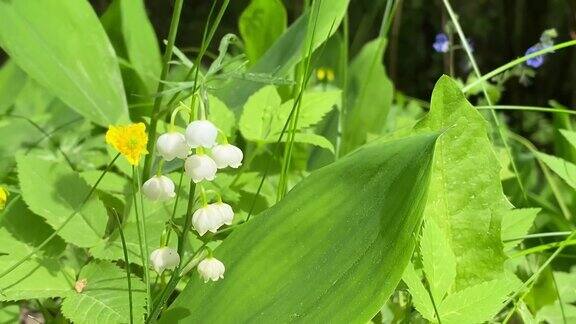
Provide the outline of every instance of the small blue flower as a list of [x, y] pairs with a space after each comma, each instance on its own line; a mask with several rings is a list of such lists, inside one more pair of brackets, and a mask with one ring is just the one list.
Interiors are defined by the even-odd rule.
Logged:
[[444, 33], [438, 33], [435, 38], [435, 42], [433, 43], [433, 47], [436, 52], [441, 53], [445, 53], [449, 51], [449, 49], [450, 45], [448, 36]]
[[[543, 55], [541, 55], [531, 58], [526, 61], [526, 65], [536, 69], [540, 67], [544, 62], [544, 60], [545, 60]], [[539, 42], [538, 44], [534, 45], [527, 49], [525, 55], [528, 55], [541, 50], [544, 48]]]

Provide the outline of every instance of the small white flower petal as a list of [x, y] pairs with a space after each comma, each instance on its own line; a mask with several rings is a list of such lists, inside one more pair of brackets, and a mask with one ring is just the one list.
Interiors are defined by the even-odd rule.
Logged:
[[232, 207], [228, 204], [222, 202], [218, 202], [218, 203], [213, 204], [218, 210], [220, 214], [222, 222], [222, 223], [227, 225], [231, 225], [233, 221], [234, 213]]
[[237, 168], [242, 165], [243, 153], [239, 148], [233, 145], [229, 144], [224, 144], [220, 145], [217, 145], [211, 149], [211, 155], [215, 162], [218, 168], [221, 169], [229, 166], [233, 168]]
[[211, 204], [200, 208], [193, 213], [192, 222], [194, 229], [202, 236], [209, 231], [215, 234], [219, 228], [223, 225], [222, 218], [220, 211], [214, 204]]
[[164, 201], [174, 197], [175, 195], [175, 186], [172, 180], [165, 176], [154, 176], [145, 182], [142, 187], [142, 191], [145, 196], [149, 199], [153, 201]]
[[158, 155], [162, 156], [163, 160], [170, 161], [176, 158], [185, 159], [189, 152], [190, 148], [186, 142], [185, 136], [183, 134], [176, 132], [171, 132], [160, 135], [157, 141], [157, 147]]
[[198, 264], [197, 269], [200, 275], [204, 280], [205, 283], [211, 280], [214, 281], [224, 278], [225, 267], [223, 263], [215, 258], [210, 257], [203, 260]]
[[180, 257], [175, 249], [167, 247], [163, 247], [153, 251], [150, 255], [150, 261], [156, 272], [160, 274], [166, 269], [172, 270], [176, 268], [180, 262]]
[[186, 159], [185, 164], [185, 172], [196, 184], [204, 180], [210, 181], [214, 180], [217, 170], [217, 166], [213, 159], [206, 155], [192, 155]]
[[218, 133], [218, 130], [214, 124], [209, 121], [205, 120], [197, 120], [192, 122], [187, 126], [185, 135], [188, 145], [192, 148], [203, 147], [210, 148], [216, 145], [216, 141]]

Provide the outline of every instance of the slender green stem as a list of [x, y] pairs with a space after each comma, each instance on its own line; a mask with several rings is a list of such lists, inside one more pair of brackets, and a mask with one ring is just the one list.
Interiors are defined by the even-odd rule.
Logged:
[[473, 82], [465, 86], [462, 90], [465, 93], [495, 76], [515, 66], [523, 63], [532, 58], [545, 54], [549, 53], [572, 46], [576, 46], [576, 40], [572, 40], [570, 41], [564, 42], [551, 47], [549, 47], [519, 58], [499, 67], [488, 73], [480, 77]]
[[555, 242], [539, 245], [531, 248], [525, 249], [513, 255], [512, 254], [512, 258], [515, 258], [531, 254], [537, 253], [551, 249], [559, 247], [564, 246], [576, 245], [576, 240], [568, 240], [570, 241]]
[[549, 108], [543, 107], [526, 106], [506, 105], [494, 105], [490, 106], [476, 106], [475, 109], [488, 110], [513, 110], [528, 111], [532, 111], [552, 113], [569, 114], [576, 115], [576, 111], [564, 109]]
[[[137, 198], [136, 192], [139, 191], [140, 186], [137, 177], [139, 180], [139, 175], [137, 171], [135, 165], [132, 168], [132, 194], [133, 206], [135, 214], [137, 226], [137, 233], [139, 244], [140, 255], [143, 268], [144, 279], [146, 287], [147, 296], [148, 300], [152, 300], [151, 295], [151, 290], [149, 274], [149, 268], [148, 259], [149, 255], [147, 252], [147, 242], [145, 239], [145, 229], [144, 224], [145, 220], [140, 217], [138, 209]], [[150, 303], [147, 304], [148, 313], [150, 313]], [[145, 208], [142, 204], [142, 210]]]
[[432, 303], [433, 307], [438, 323], [438, 324], [442, 324], [442, 323], [435, 299], [432, 293], [430, 286], [430, 284], [426, 276], [427, 275], [424, 275], [424, 279], [426, 283], [425, 287], [428, 294]]
[[60, 231], [65, 227], [82, 208], [88, 200], [89, 200], [99, 184], [104, 177], [110, 170], [120, 155], [119, 152], [112, 160], [101, 174], [86, 196], [79, 205], [77, 210], [74, 210], [62, 224], [49, 236], [41, 243], [29, 253], [21, 259], [0, 273], [0, 278], [2, 278], [8, 274], [41, 250], [45, 246], [53, 239], [57, 236]]
[[335, 160], [339, 159], [341, 152], [342, 133], [343, 131], [346, 115], [346, 109], [348, 104], [348, 100], [347, 96], [348, 92], [348, 65], [349, 55], [348, 51], [349, 43], [349, 20], [347, 12], [344, 17], [342, 28], [342, 44], [340, 50], [340, 58], [341, 86], [342, 90], [341, 99], [341, 105], [338, 114], [338, 125], [335, 149]]
[[[113, 209], [112, 212], [117, 223], [120, 235], [123, 252], [124, 260], [126, 266], [126, 270], [128, 290], [129, 308], [130, 324], [134, 323], [133, 318], [133, 306], [131, 276], [130, 265], [125, 237], [122, 224], [118, 215], [115, 209]], [[152, 301], [147, 301], [150, 302]]]
[[[453, 24], [459, 36], [460, 41], [466, 52], [477, 78], [481, 78], [482, 76], [473, 54], [468, 41], [460, 25], [457, 17], [450, 4], [449, 0], [442, 0], [447, 10]], [[517, 166], [507, 140], [506, 135], [494, 110], [490, 110], [500, 137], [503, 143], [510, 160], [516, 179], [525, 199], [527, 199], [527, 193], [522, 182]], [[492, 106], [492, 101], [486, 89], [486, 85], [483, 81], [481, 84], [484, 97], [489, 106]]]
[[[529, 288], [534, 284], [541, 273], [563, 250], [566, 246], [571, 245], [576, 244], [576, 240], [572, 240], [576, 234], [576, 231], [573, 231], [571, 235], [567, 237], [564, 241], [559, 243], [558, 248], [532, 275], [528, 280], [524, 282], [520, 288], [511, 296], [507, 300], [501, 307], [504, 307], [514, 300], [520, 293], [524, 292], [520, 298], [520, 300], [523, 300], [530, 290]], [[511, 310], [503, 321], [504, 324], [508, 323], [513, 314], [516, 312], [518, 303], [515, 303], [513, 309]], [[572, 242], [572, 244], [567, 243]]]
[[567, 324], [566, 315], [564, 305], [562, 301], [562, 297], [560, 293], [559, 292], [557, 281], [554, 275], [552, 273], [552, 281], [555, 289], [556, 295], [558, 299], [558, 303], [560, 307], [563, 321], [564, 324]]
[[[156, 93], [161, 93], [164, 91], [165, 83], [163, 82], [167, 77], [169, 70], [169, 63], [172, 57], [176, 37], [182, 8], [184, 0], [176, 0], [174, 6], [173, 14], [172, 15], [166, 48], [163, 58], [163, 65]], [[143, 175], [147, 178], [150, 174], [150, 168], [155, 155], [155, 147], [158, 117], [156, 116], [162, 103], [162, 96], [156, 96], [154, 100], [151, 116], [151, 120], [149, 132], [148, 152], [150, 153], [145, 158]]]
[[543, 233], [531, 234], [520, 237], [503, 240], [503, 242], [510, 242], [527, 239], [536, 238], [548, 237], [561, 236], [566, 236], [571, 234], [573, 232], [566, 231], [562, 231], [564, 232], [549, 232]]

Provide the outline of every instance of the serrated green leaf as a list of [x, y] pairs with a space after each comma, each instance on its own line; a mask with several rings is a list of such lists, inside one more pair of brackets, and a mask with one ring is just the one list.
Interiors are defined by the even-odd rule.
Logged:
[[[78, 277], [79, 280], [85, 280], [85, 288], [80, 292], [75, 291], [68, 296], [62, 303], [62, 312], [67, 318], [76, 323], [95, 324], [104, 324], [129, 323], [129, 315], [128, 288], [125, 270], [119, 268], [115, 265], [111, 263], [102, 261], [96, 261], [90, 263], [84, 267]], [[142, 323], [144, 318], [144, 310], [146, 303], [146, 291], [144, 283], [137, 276], [131, 276], [134, 318], [135, 323]]]
[[487, 321], [497, 313], [502, 308], [507, 295], [513, 288], [509, 281], [505, 279], [497, 279], [466, 288], [448, 296], [439, 306], [439, 312], [442, 323], [482, 323]]
[[420, 243], [420, 252], [422, 256], [423, 269], [435, 302], [438, 303], [442, 300], [453, 284], [456, 277], [456, 257], [451, 249], [450, 244], [446, 235], [433, 218], [428, 218], [425, 222]]
[[274, 42], [283, 33], [286, 28], [287, 20], [286, 10], [282, 2], [278, 0], [252, 0], [240, 16], [239, 22], [239, 28], [240, 34], [244, 42], [245, 51], [248, 58], [253, 65], [263, 55]]
[[421, 280], [419, 276], [411, 262], [409, 262], [403, 274], [402, 279], [407, 286], [412, 297], [412, 302], [417, 310], [422, 316], [430, 321], [435, 321], [435, 313], [431, 299], [429, 294]]
[[226, 323], [251, 322], [279, 322], [298, 321], [314, 323], [319, 322], [365, 323], [377, 313], [395, 288], [414, 249], [416, 235], [419, 230], [436, 135], [427, 134], [391, 142], [378, 141], [359, 150], [345, 158], [314, 172], [298, 184], [277, 204], [236, 229], [213, 254], [226, 265], [225, 280], [204, 284], [198, 276], [194, 276], [162, 319], [163, 323], [188, 322]]
[[69, 1], [47, 0], [45, 1], [0, 1], [0, 45], [9, 55], [14, 62], [32, 78], [51, 91], [64, 102], [88, 119], [98, 124], [106, 127], [110, 124], [128, 122], [127, 105], [122, 80], [115, 53], [96, 15], [87, 1]]
[[432, 94], [431, 109], [427, 116], [415, 126], [415, 132], [444, 131], [437, 144], [431, 182], [431, 189], [425, 211], [425, 219], [434, 219], [447, 236], [457, 261], [457, 274], [454, 287], [456, 291], [480, 283], [497, 278], [503, 273], [503, 263], [505, 259], [500, 231], [502, 214], [512, 208], [502, 191], [502, 186], [499, 179], [500, 165], [487, 134], [486, 122], [483, 118], [466, 99], [456, 82], [444, 75], [437, 83]]
[[[279, 94], [274, 86], [266, 86], [258, 91], [248, 99], [244, 107], [239, 126], [244, 137], [252, 141], [271, 143], [276, 142], [283, 129], [285, 124], [289, 117], [295, 101], [290, 100], [282, 104]], [[324, 92], [308, 92], [303, 95], [296, 131], [300, 131], [316, 124], [321, 121], [326, 114], [336, 106], [340, 104], [341, 96], [341, 91], [328, 91]], [[298, 135], [304, 140], [309, 139], [306, 135]], [[326, 143], [316, 139], [316, 142], [326, 146]]]
[[[32, 247], [37, 247], [55, 231], [39, 216], [32, 213], [26, 206], [21, 197], [15, 197], [14, 200], [6, 210], [1, 214], [0, 223], [0, 227], [10, 233], [12, 237], [25, 244]], [[56, 237], [43, 247], [43, 252], [48, 255], [55, 256], [61, 253], [65, 247], [65, 243], [60, 237]]]
[[[526, 208], [524, 209], [517, 209], [511, 210], [503, 214], [502, 223], [502, 229], [501, 233], [503, 241], [513, 239], [519, 238], [527, 234], [532, 226], [537, 215], [541, 210], [538, 208]], [[515, 240], [517, 241], [505, 242], [504, 245], [507, 251], [522, 242], [522, 240]]]
[[[312, 145], [329, 150], [332, 153], [334, 153], [334, 147], [332, 143], [326, 138], [320, 135], [312, 133], [296, 133], [294, 137], [294, 142], [299, 143], [311, 144]], [[283, 137], [283, 142], [288, 140], [287, 136]]]
[[209, 112], [210, 120], [228, 137], [232, 137], [236, 126], [236, 121], [234, 113], [226, 106], [226, 104], [216, 97], [211, 95], [208, 95], [210, 105]]
[[543, 162], [554, 172], [561, 178], [570, 186], [576, 190], [576, 165], [570, 162], [558, 157], [539, 152], [537, 155], [539, 159]]
[[[289, 73], [292, 69], [302, 58], [303, 47], [308, 48], [307, 33], [309, 20], [315, 24], [312, 46], [313, 51], [320, 47], [328, 38], [336, 32], [347, 10], [349, 0], [314, 1], [310, 9], [300, 16], [247, 72], [248, 75], [268, 74], [274, 77], [282, 77]], [[238, 79], [217, 90], [216, 95], [226, 103], [228, 107], [234, 111], [240, 110], [250, 96], [266, 84], [246, 79]], [[314, 12], [314, 17], [310, 18], [310, 12]], [[317, 18], [315, 13], [319, 13]]]
[[102, 241], [106, 228], [108, 217], [105, 207], [94, 195], [81, 207], [82, 202], [89, 193], [90, 188], [80, 176], [61, 163], [53, 162], [29, 155], [18, 155], [16, 159], [18, 167], [18, 177], [20, 184], [23, 198], [30, 210], [46, 219], [47, 223], [54, 228], [58, 228], [71, 215], [76, 211], [77, 213], [59, 233], [63, 239], [80, 247], [91, 247]]
[[366, 142], [368, 133], [380, 134], [385, 126], [388, 113], [392, 104], [393, 94], [394, 87], [386, 74], [384, 67], [382, 63], [383, 49], [380, 45], [382, 39], [378, 38], [366, 44], [350, 64], [350, 79], [348, 84], [349, 102], [346, 112], [342, 142], [342, 150], [344, 153], [349, 152]]
[[[20, 300], [37, 298], [64, 297], [72, 290], [73, 282], [73, 276], [68, 270], [64, 269], [54, 257], [47, 257], [40, 255], [36, 255], [35, 257], [27, 260], [12, 271], [0, 279], [0, 301]], [[6, 269], [22, 259], [30, 253], [34, 248], [27, 245], [17, 240], [4, 228], [0, 228], [0, 269]]]

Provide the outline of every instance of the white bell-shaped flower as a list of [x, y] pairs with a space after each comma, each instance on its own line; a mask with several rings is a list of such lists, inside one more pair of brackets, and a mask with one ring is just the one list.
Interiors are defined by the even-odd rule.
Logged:
[[157, 145], [158, 155], [162, 156], [163, 159], [167, 161], [171, 161], [175, 158], [185, 159], [188, 155], [190, 148], [187, 144], [185, 137], [183, 134], [176, 132], [171, 132], [160, 135], [158, 138]]
[[221, 219], [222, 223], [227, 225], [231, 225], [233, 221], [234, 213], [232, 207], [228, 204], [222, 202], [219, 202], [212, 204], [213, 205], [217, 208], [220, 214]]
[[193, 183], [198, 183], [204, 180], [210, 181], [214, 180], [217, 170], [217, 166], [213, 159], [207, 155], [201, 154], [196, 154], [187, 158], [184, 165], [186, 174], [195, 182]]
[[150, 261], [156, 272], [160, 274], [166, 269], [173, 270], [179, 265], [180, 261], [180, 257], [176, 250], [172, 248], [168, 247], [163, 247], [153, 251], [150, 255]]
[[216, 145], [216, 141], [218, 133], [218, 130], [214, 124], [207, 120], [197, 120], [192, 122], [188, 125], [186, 129], [186, 133], [185, 137], [188, 144], [191, 148], [203, 147], [210, 148]]
[[209, 231], [215, 234], [219, 228], [223, 225], [223, 221], [222, 216], [220, 209], [213, 204], [209, 204], [197, 210], [193, 213], [192, 222], [194, 229], [202, 236]]
[[153, 201], [164, 201], [169, 199], [175, 197], [175, 186], [172, 180], [166, 176], [160, 175], [162, 176], [154, 176], [145, 182], [142, 187], [142, 191], [145, 196], [149, 199]]
[[225, 168], [229, 166], [233, 168], [237, 168], [242, 165], [243, 153], [239, 148], [233, 145], [229, 144], [222, 144], [214, 146], [211, 151], [211, 155], [219, 169]]
[[198, 264], [197, 269], [200, 275], [204, 280], [205, 283], [211, 280], [214, 281], [224, 278], [225, 267], [223, 263], [217, 259], [212, 257], [207, 257], [209, 258], [204, 259]]

